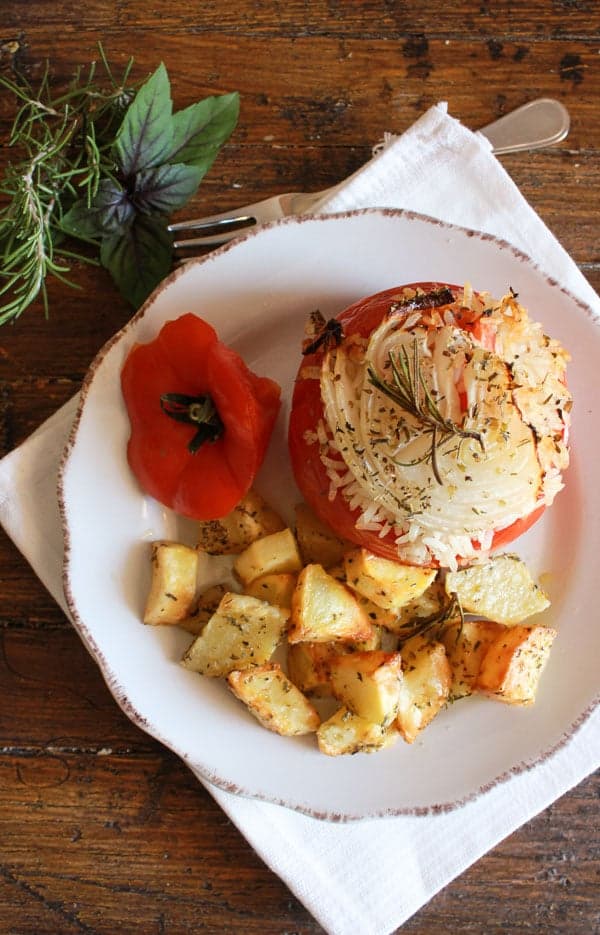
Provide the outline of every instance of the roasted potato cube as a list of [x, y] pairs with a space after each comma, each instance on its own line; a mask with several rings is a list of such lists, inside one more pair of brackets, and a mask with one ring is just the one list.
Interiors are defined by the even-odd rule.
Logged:
[[289, 615], [288, 611], [252, 597], [229, 592], [223, 597], [216, 611], [205, 626], [202, 632], [183, 655], [182, 666], [208, 676], [221, 677], [236, 669], [243, 669], [268, 662], [284, 634]]
[[529, 705], [534, 702], [542, 672], [548, 660], [551, 647], [557, 634], [555, 630], [549, 627], [516, 625], [504, 629], [490, 645], [483, 659], [476, 684], [478, 690], [510, 704]]
[[504, 625], [486, 620], [464, 620], [463, 622], [459, 619], [448, 626], [441, 637], [452, 672], [452, 683], [450, 689], [450, 696], [453, 701], [469, 695], [474, 691], [482, 661], [488, 649], [498, 635], [505, 629]]
[[279, 734], [289, 736], [305, 734], [316, 731], [320, 723], [320, 718], [315, 708], [285, 674], [277, 663], [269, 663], [244, 670], [234, 670], [227, 676], [227, 681], [232, 691], [248, 708], [264, 727]]
[[206, 521], [198, 523], [198, 548], [211, 554], [235, 554], [240, 553], [256, 540], [284, 529], [286, 525], [281, 518], [264, 500], [256, 491], [250, 490], [235, 508], [227, 515], [220, 519]]
[[295, 537], [289, 527], [283, 530], [266, 536], [254, 542], [238, 556], [234, 563], [234, 570], [242, 582], [246, 586], [256, 579], [267, 574], [298, 573], [302, 567], [302, 562]]
[[429, 642], [426, 637], [416, 636], [407, 641], [402, 648], [403, 670], [404, 676], [401, 687], [399, 707], [396, 722], [399, 731], [408, 743], [412, 743], [418, 735], [436, 716], [448, 700], [452, 678], [451, 668], [443, 645], [435, 641]]
[[382, 625], [386, 627], [389, 631], [400, 636], [403, 630], [426, 618], [433, 617], [441, 613], [448, 600], [444, 587], [444, 582], [437, 576], [420, 596], [410, 600], [394, 614], [390, 614], [391, 620], [381, 620]]
[[281, 573], [277, 574], [267, 574], [254, 579], [245, 589], [245, 593], [273, 604], [289, 609], [291, 606], [291, 600], [297, 581], [297, 575], [290, 573]]
[[340, 562], [344, 554], [351, 546], [346, 540], [341, 539], [324, 523], [316, 516], [309, 506], [304, 503], [300, 503], [295, 506], [296, 536], [304, 564], [320, 564], [326, 569]]
[[438, 572], [434, 570], [405, 565], [377, 556], [362, 547], [347, 553], [344, 559], [347, 583], [350, 587], [382, 608], [397, 612], [410, 601], [419, 597], [431, 583]]
[[547, 596], [533, 580], [527, 567], [521, 559], [511, 554], [501, 554], [493, 557], [483, 564], [479, 564], [447, 574], [445, 586], [448, 594], [456, 593], [464, 611], [483, 616], [500, 623], [510, 625], [521, 622], [529, 616], [539, 613], [547, 608], [550, 602]]
[[360, 753], [372, 753], [395, 743], [399, 735], [394, 724], [385, 728], [378, 724], [372, 723], [343, 707], [327, 720], [321, 723], [317, 731], [317, 740], [320, 751], [326, 755], [333, 756]]
[[157, 541], [152, 544], [151, 558], [152, 568], [152, 578], [143, 618], [144, 623], [153, 625], [168, 624], [177, 624], [188, 615], [195, 599], [197, 587], [198, 555], [196, 550], [180, 543]]
[[[397, 613], [393, 611], [384, 609], [365, 597], [357, 591], [353, 590], [353, 595], [358, 603], [362, 608], [371, 623], [377, 626], [384, 627], [392, 631], [396, 625], [397, 617]], [[342, 561], [327, 569], [328, 573], [342, 583], [346, 584], [346, 574], [344, 562]]]
[[345, 653], [379, 649], [381, 644], [381, 630], [374, 626], [370, 639], [357, 641], [301, 642], [288, 645], [287, 661], [290, 678], [302, 691], [312, 694], [331, 694], [330, 673], [329, 667], [332, 660]]
[[298, 578], [298, 582], [292, 598], [291, 617], [288, 639], [290, 643], [304, 641], [327, 642], [333, 640], [356, 640], [369, 639], [372, 635], [372, 627], [361, 608], [347, 588], [332, 577], [319, 564], [309, 564], [303, 569]]
[[228, 591], [228, 588], [222, 584], [216, 584], [201, 593], [189, 615], [178, 623], [179, 627], [193, 634], [198, 635], [203, 629], [210, 618], [216, 611], [221, 600]]
[[393, 721], [398, 708], [403, 677], [401, 656], [399, 652], [390, 653], [379, 651], [361, 652], [339, 656], [330, 662], [330, 679], [333, 692], [340, 702], [354, 713], [367, 720], [385, 727]]

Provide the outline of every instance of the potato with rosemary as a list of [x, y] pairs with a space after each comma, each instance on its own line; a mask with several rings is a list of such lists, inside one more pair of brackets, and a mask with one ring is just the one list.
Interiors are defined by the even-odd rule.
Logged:
[[353, 547], [351, 543], [338, 537], [326, 524], [322, 522], [304, 502], [295, 505], [295, 531], [304, 564], [320, 564], [326, 569], [342, 561], [344, 553]]
[[223, 518], [199, 522], [197, 528], [197, 546], [211, 555], [239, 554], [255, 541], [285, 528], [285, 524], [282, 519], [255, 490], [251, 489], [230, 513]]
[[293, 644], [301, 641], [328, 642], [332, 640], [360, 640], [369, 639], [372, 634], [372, 627], [364, 612], [347, 588], [331, 576], [319, 564], [308, 564], [301, 572], [292, 598], [291, 617], [287, 640]]
[[258, 578], [268, 574], [297, 573], [302, 570], [302, 561], [295, 537], [291, 529], [286, 528], [255, 541], [236, 557], [234, 564], [234, 570], [244, 586], [248, 586], [252, 582]]
[[472, 694], [475, 688], [482, 662], [489, 648], [497, 637], [504, 631], [505, 626], [492, 621], [479, 619], [474, 620], [457, 618], [446, 625], [440, 638], [445, 647], [452, 674], [452, 680], [450, 688], [450, 698], [454, 701]]
[[183, 656], [182, 663], [184, 667], [208, 676], [223, 677], [235, 669], [243, 669], [268, 662], [283, 638], [289, 617], [288, 611], [247, 595], [226, 592], [216, 611]]
[[403, 674], [396, 724], [406, 742], [412, 743], [416, 738], [444, 707], [449, 698], [452, 681], [452, 671], [443, 645], [439, 642], [430, 640], [425, 636], [420, 635], [410, 639], [402, 646]]
[[243, 702], [264, 727], [279, 734], [287, 736], [295, 736], [315, 732], [320, 725], [320, 718], [315, 708], [285, 674], [278, 663], [272, 662], [242, 670], [233, 670], [227, 677], [227, 683], [237, 698]]
[[163, 541], [152, 542], [151, 556], [152, 580], [143, 616], [143, 623], [153, 625], [169, 625], [178, 624], [189, 615], [196, 596], [199, 555], [196, 550], [180, 543]]
[[384, 727], [359, 716], [355, 714], [346, 707], [341, 707], [331, 717], [321, 723], [317, 731], [317, 739], [319, 750], [324, 754], [329, 756], [352, 755], [359, 753], [370, 754], [392, 746], [398, 739], [400, 735], [394, 724]]
[[401, 654], [397, 652], [390, 653], [378, 650], [340, 655], [329, 663], [330, 681], [333, 693], [338, 700], [355, 714], [371, 722], [386, 727], [394, 720], [398, 710], [403, 679]]
[[491, 557], [484, 563], [473, 565], [446, 575], [445, 587], [448, 594], [456, 594], [465, 612], [480, 615], [497, 622], [511, 625], [519, 623], [532, 615], [540, 613], [550, 606], [550, 601], [542, 589], [535, 583], [527, 566], [519, 557], [513, 554], [500, 554]]
[[530, 705], [534, 702], [542, 673], [548, 661], [550, 650], [557, 635], [557, 631], [549, 627], [539, 626], [514, 625], [503, 630], [490, 645], [483, 659], [476, 683], [477, 690], [506, 703], [518, 705]]
[[343, 654], [369, 651], [381, 648], [381, 628], [374, 626], [370, 637], [365, 640], [342, 640], [323, 642], [306, 641], [288, 644], [287, 657], [287, 665], [290, 678], [304, 692], [318, 695], [331, 694], [330, 669], [331, 662]]
[[380, 607], [396, 612], [409, 602], [419, 598], [435, 578], [437, 573], [435, 569], [425, 568], [402, 564], [376, 555], [361, 547], [345, 554], [344, 563], [348, 586]]

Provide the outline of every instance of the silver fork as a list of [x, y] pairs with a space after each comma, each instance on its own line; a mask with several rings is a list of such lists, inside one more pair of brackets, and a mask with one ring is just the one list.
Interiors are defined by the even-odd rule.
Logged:
[[[235, 210], [171, 224], [168, 229], [173, 233], [206, 231], [211, 233], [175, 241], [172, 248], [177, 252], [200, 247], [211, 247], [225, 243], [244, 233], [248, 228], [279, 219], [286, 216], [308, 213], [346, 183], [347, 179], [328, 189], [312, 193], [285, 193], [271, 197]], [[540, 98], [527, 103], [482, 128], [479, 132], [490, 140], [495, 154], [504, 154], [518, 151], [539, 149], [553, 145], [564, 139], [569, 132], [570, 120], [567, 110], [559, 101], [548, 98]]]

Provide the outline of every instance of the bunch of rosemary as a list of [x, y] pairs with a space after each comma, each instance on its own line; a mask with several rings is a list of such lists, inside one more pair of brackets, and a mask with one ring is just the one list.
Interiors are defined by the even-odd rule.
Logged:
[[[237, 123], [240, 97], [235, 93], [206, 98], [173, 114], [168, 74], [163, 64], [137, 90], [128, 83], [133, 59], [117, 81], [100, 46], [103, 80], [99, 81], [95, 62], [85, 72], [79, 69], [66, 90], [54, 94], [47, 67], [36, 91], [23, 78], [13, 81], [0, 76], [0, 86], [14, 95], [19, 105], [7, 146], [15, 153], [0, 184], [0, 324], [16, 319], [39, 295], [48, 314], [46, 280], [49, 275], [75, 286], [69, 275], [72, 261], [99, 262], [109, 270], [121, 293], [137, 308], [171, 268], [171, 237], [167, 229], [169, 215], [193, 197], [200, 182]], [[73, 247], [73, 238], [91, 245], [84, 253]]]

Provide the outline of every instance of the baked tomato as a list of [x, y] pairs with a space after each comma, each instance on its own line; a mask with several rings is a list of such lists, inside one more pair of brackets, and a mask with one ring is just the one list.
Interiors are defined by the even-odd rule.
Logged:
[[571, 400], [565, 381], [567, 353], [531, 321], [512, 290], [498, 302], [487, 294], [445, 283], [427, 282], [393, 288], [356, 302], [331, 322], [313, 322], [295, 384], [289, 427], [289, 451], [299, 490], [320, 518], [341, 536], [380, 555], [414, 564], [453, 567], [509, 543], [536, 522], [562, 485], [562, 473], [568, 463], [567, 433]]
[[233, 509], [250, 488], [262, 463], [280, 405], [280, 388], [274, 381], [251, 372], [238, 354], [219, 340], [215, 331], [209, 324], [193, 314], [185, 314], [175, 320], [167, 322], [153, 341], [134, 346], [126, 359], [121, 376], [122, 391], [131, 425], [127, 454], [130, 467], [143, 489], [165, 505], [183, 515], [200, 520], [221, 518]]

